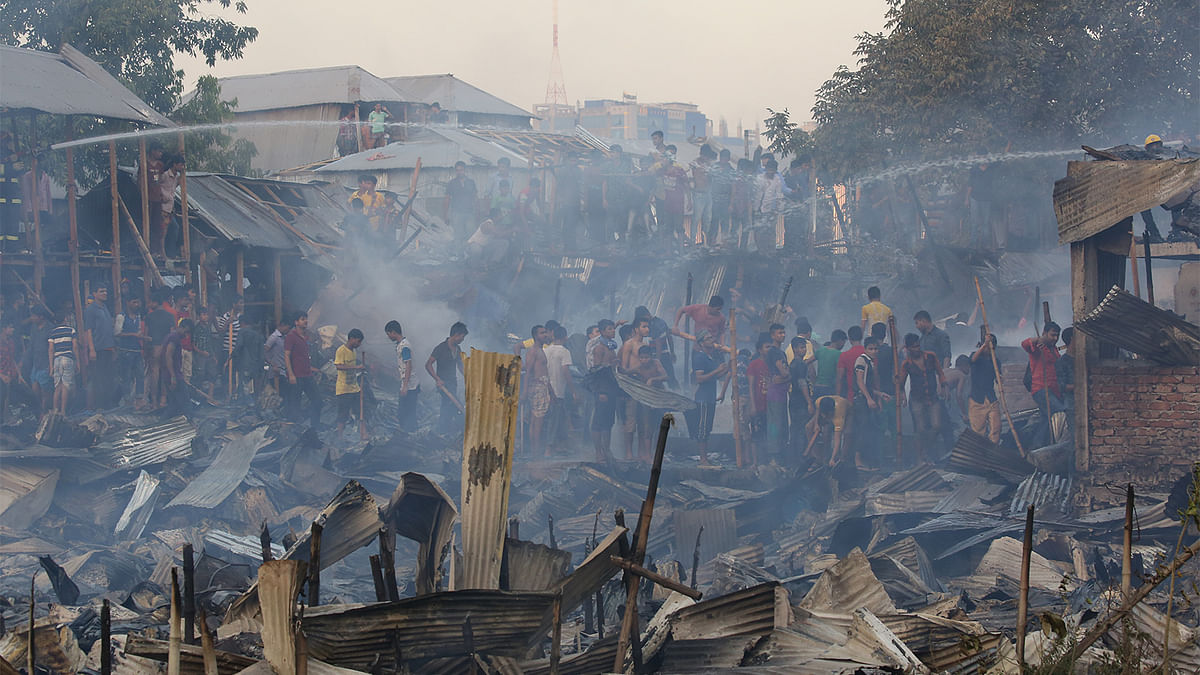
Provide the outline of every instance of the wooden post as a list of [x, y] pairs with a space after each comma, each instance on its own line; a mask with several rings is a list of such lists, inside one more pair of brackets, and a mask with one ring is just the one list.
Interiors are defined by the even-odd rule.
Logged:
[[[694, 373], [691, 366], [691, 341], [684, 341], [684, 368], [686, 375], [684, 380], [690, 384], [694, 382]], [[687, 277], [685, 295], [685, 306], [691, 305], [693, 298], [693, 276], [691, 272], [688, 272]], [[692, 333], [691, 320], [690, 316], [685, 316], [685, 332]]]
[[558, 675], [561, 657], [562, 623], [562, 595], [560, 590], [555, 596], [553, 604], [553, 622], [552, 641], [550, 659], [550, 671], [551, 675]]
[[308, 568], [308, 591], [307, 598], [309, 606], [316, 606], [320, 604], [319, 597], [321, 558], [321, 541], [323, 530], [323, 526], [315, 522], [311, 525], [310, 548], [310, 556]]
[[1143, 236], [1143, 241], [1145, 253], [1146, 283], [1147, 291], [1147, 300], [1151, 305], [1155, 304], [1153, 279], [1152, 272], [1152, 263], [1151, 246], [1149, 240]]
[[1129, 257], [1130, 259], [1132, 283], [1135, 297], [1141, 298], [1140, 287], [1140, 279], [1138, 269], [1138, 253], [1136, 239], [1131, 233]]
[[212, 636], [208, 629], [205, 612], [201, 608], [198, 614], [203, 663], [204, 675], [217, 675], [219, 674], [215, 647]]
[[986, 339], [989, 343], [989, 352], [993, 365], [997, 393], [1002, 410], [1009, 424], [1012, 436], [1023, 458], [1027, 456], [1018, 434], [1007, 406], [1004, 391], [1002, 373], [998, 365], [995, 353], [995, 347], [990, 345], [990, 337], [991, 333], [987, 318], [986, 307], [983, 301], [980, 285], [977, 276], [974, 281], [977, 293]]
[[169, 632], [167, 671], [168, 675], [181, 675], [181, 635], [182, 631], [180, 607], [181, 603], [178, 575], [178, 568], [172, 567], [171, 571]]
[[[658, 485], [661, 473], [667, 438], [673, 419], [672, 415], [666, 414], [662, 419], [646, 497], [639, 515], [633, 550], [628, 561], [639, 565], [644, 561], [649, 529], [653, 513]], [[627, 591], [625, 609], [613, 667], [614, 672], [624, 672], [624, 657], [631, 638], [638, 639], [633, 630], [637, 620], [637, 595], [640, 584], [634, 575], [625, 573], [625, 580]]]
[[120, 217], [118, 183], [118, 173], [115, 141], [109, 141], [108, 147], [111, 208], [112, 242], [112, 284], [115, 301], [115, 307], [124, 309], [123, 300], [121, 292], [121, 279], [122, 275]]
[[1128, 484], [1126, 496], [1124, 529], [1123, 530], [1123, 545], [1121, 587], [1123, 601], [1128, 599], [1131, 591], [1132, 555], [1132, 539], [1134, 496], [1132, 484]]
[[1029, 576], [1032, 547], [1034, 508], [1031, 503], [1027, 509], [1022, 551], [1022, 558], [1020, 574], [1020, 584], [1018, 602], [1016, 632], [1016, 648], [1018, 663], [1018, 670], [1024, 671], [1024, 654], [1029, 587]]
[[735, 305], [732, 298], [730, 298], [730, 333], [732, 353], [731, 358], [731, 363], [733, 386], [732, 397], [733, 432], [736, 462], [739, 469], [745, 465], [743, 448], [741, 416], [741, 404], [739, 391], [740, 385], [737, 379], [738, 375], [737, 318]]
[[361, 152], [363, 148], [362, 140], [363, 128], [361, 124], [359, 106], [359, 102], [353, 102], [355, 128], [356, 152]]
[[700, 560], [701, 542], [701, 537], [703, 530], [703, 525], [700, 525], [698, 529], [693, 554], [693, 563], [691, 573], [690, 582], [694, 588], [697, 584], [698, 566]]
[[887, 320], [892, 344], [893, 362], [893, 370], [894, 400], [896, 404], [896, 416], [895, 420], [896, 432], [896, 454], [897, 464], [901, 463], [903, 447], [902, 428], [902, 408], [899, 404], [902, 396], [902, 381], [898, 374], [900, 366], [897, 329], [894, 315], [890, 315]]
[[152, 244], [150, 226], [149, 184], [147, 147], [145, 137], [139, 137], [139, 184], [142, 222], [141, 227], [143, 239], [148, 245]]
[[1036, 285], [1035, 284], [1034, 295], [1033, 319], [1034, 335], [1036, 337], [1041, 336], [1041, 330], [1038, 325], [1038, 317], [1037, 313], [1041, 306], [1041, 299], [1040, 286]]
[[[42, 286], [44, 271], [44, 258], [41, 237], [41, 230], [40, 213], [43, 207], [39, 202], [40, 198], [40, 172], [38, 159], [37, 140], [36, 112], [30, 111], [30, 132], [32, 200], [31, 209], [33, 220], [34, 276], [34, 288], [39, 298], [43, 297]], [[51, 205], [47, 204], [44, 209], [49, 210]], [[82, 324], [76, 327], [82, 332]]]
[[193, 546], [189, 543], [184, 543], [182, 550], [182, 555], [184, 582], [183, 593], [183, 611], [184, 627], [183, 640], [189, 644], [195, 644], [194, 634], [196, 613], [194, 575], [194, 555]]
[[369, 556], [376, 599], [379, 603], [388, 601], [387, 591], [385, 587], [380, 558], [378, 554]]
[[[72, 290], [72, 298], [75, 310], [76, 329], [82, 334], [84, 328], [82, 299], [80, 293], [80, 275], [78, 241], [78, 229], [75, 178], [74, 153], [74, 147], [69, 145], [66, 149], [66, 162], [67, 198], [69, 233], [70, 271]], [[65, 123], [66, 127], [65, 134], [68, 141], [73, 139], [73, 120], [68, 116]], [[37, 182], [35, 174], [35, 195]]]
[[244, 292], [244, 250], [241, 246], [237, 248], [235, 262], [235, 277], [234, 281], [235, 285], [234, 297], [242, 296]]
[[282, 252], [275, 251], [273, 258], [274, 310], [274, 317], [277, 324], [282, 320], [282, 271], [281, 266]]
[[[185, 264], [185, 280], [188, 284], [193, 282], [191, 259], [189, 212], [187, 190], [187, 169], [185, 160], [184, 169], [179, 178], [179, 184], [181, 199], [182, 257]], [[182, 159], [185, 153], [185, 137], [181, 131], [178, 135], [178, 152]]]
[[100, 618], [100, 639], [101, 643], [100, 662], [100, 667], [101, 675], [111, 675], [112, 671], [111, 626], [111, 612], [109, 600], [105, 599], [102, 603]]
[[627, 560], [615, 555], [610, 555], [611, 562], [626, 571], [669, 590], [677, 592], [698, 601], [702, 597], [702, 593], [695, 589]]
[[29, 611], [27, 642], [27, 668], [26, 672], [31, 675], [35, 672], [35, 651], [36, 647], [35, 638], [35, 588], [36, 572], [31, 578], [30, 588]]
[[261, 527], [260, 534], [261, 558], [263, 563], [274, 559], [271, 551], [271, 538], [266, 520], [264, 520]]
[[399, 600], [399, 593], [397, 580], [395, 572], [395, 535], [388, 527], [380, 528], [379, 537], [380, 557], [387, 599], [394, 602]]

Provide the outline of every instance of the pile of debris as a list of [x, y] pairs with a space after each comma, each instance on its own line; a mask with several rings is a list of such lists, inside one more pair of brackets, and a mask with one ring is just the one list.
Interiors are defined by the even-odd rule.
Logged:
[[796, 474], [771, 466], [752, 469], [710, 468], [667, 459], [671, 419], [663, 419], [653, 466], [543, 462], [515, 456], [517, 372], [512, 355], [473, 352], [467, 364], [468, 407], [463, 443], [398, 431], [347, 450], [327, 446], [317, 434], [245, 409], [161, 421], [137, 415], [94, 416], [79, 424], [52, 416], [40, 427], [36, 444], [0, 451], [0, 589], [0, 672], [157, 672], [167, 662], [174, 672], [501, 672], [505, 673], [706, 672], [1016, 672], [1024, 664], [1138, 664], [1185, 672], [1200, 661], [1200, 614], [1191, 583], [1173, 576], [1200, 548], [1194, 529], [1181, 531], [1178, 514], [1199, 501], [1191, 481], [1172, 494], [1125, 495], [1129, 506], [1084, 513], [1074, 502], [1074, 477], [1043, 472], [986, 439], [965, 435], [945, 463], [902, 470], [847, 490], [823, 467]]

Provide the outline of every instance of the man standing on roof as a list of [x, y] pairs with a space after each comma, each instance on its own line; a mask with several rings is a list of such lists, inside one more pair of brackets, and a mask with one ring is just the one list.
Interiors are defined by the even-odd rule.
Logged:
[[368, 121], [370, 129], [371, 148], [380, 148], [386, 145], [387, 127], [387, 120], [392, 117], [391, 113], [380, 103], [376, 103], [372, 112], [368, 113]]
[[[1166, 239], [1167, 242], [1184, 242], [1194, 240], [1193, 235], [1175, 225], [1183, 206], [1188, 203], [1191, 193], [1197, 186], [1193, 186], [1179, 195], [1173, 197], [1161, 206], [1172, 213], [1171, 230]], [[1167, 149], [1164, 145], [1161, 137], [1155, 134], [1151, 134], [1145, 138], [1144, 149], [1150, 155], [1150, 159], [1165, 160], [1178, 158], [1178, 154]], [[1144, 237], [1152, 243], [1160, 243], [1164, 241], [1157, 227], [1151, 209], [1147, 209], [1140, 214], [1145, 225]]]
[[370, 233], [373, 237], [379, 233], [383, 215], [385, 210], [385, 200], [383, 194], [376, 191], [377, 179], [373, 174], [361, 174], [358, 178], [358, 189], [350, 195], [348, 202], [352, 203], [354, 199], [360, 199], [362, 203], [362, 214], [368, 217], [370, 225]]

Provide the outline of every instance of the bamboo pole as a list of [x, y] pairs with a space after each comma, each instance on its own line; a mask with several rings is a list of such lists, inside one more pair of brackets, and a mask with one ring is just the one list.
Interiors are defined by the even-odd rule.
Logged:
[[[686, 375], [685, 381], [690, 384], [694, 383], [694, 373], [691, 366], [691, 346], [690, 342], [684, 342], [684, 368]], [[687, 277], [685, 295], [685, 306], [691, 305], [693, 298], [693, 276], [691, 272], [688, 272]], [[685, 332], [692, 333], [692, 324], [690, 314], [685, 319]]]
[[196, 644], [194, 635], [196, 615], [194, 573], [194, 553], [193, 546], [189, 543], [184, 543], [182, 550], [183, 574], [184, 578], [183, 593], [183, 617], [184, 623], [183, 640], [189, 644]]
[[[629, 561], [639, 565], [644, 561], [649, 529], [655, 503], [668, 434], [673, 420], [672, 414], [665, 414], [662, 419], [646, 497], [639, 515], [634, 545]], [[637, 619], [637, 597], [639, 584], [633, 575], [627, 574], [625, 580], [627, 589], [625, 610], [614, 663], [614, 672], [624, 672], [624, 659], [631, 637], [638, 639], [633, 630]]]
[[202, 652], [204, 675], [218, 675], [219, 672], [218, 667], [215, 647], [212, 636], [208, 628], [206, 621], [206, 616], [202, 608], [198, 610], [199, 627]]
[[134, 239], [143, 258], [143, 264], [145, 268], [143, 273], [145, 290], [148, 298], [152, 278], [157, 285], [161, 286], [166, 285], [158, 271], [146, 242], [137, 231], [137, 227], [128, 208], [118, 195], [119, 203], [123, 213], [128, 219]]
[[112, 239], [112, 283], [115, 301], [115, 307], [123, 309], [123, 299], [121, 291], [121, 278], [122, 274], [119, 197], [118, 186], [118, 173], [115, 141], [108, 141], [111, 211]]
[[553, 624], [552, 639], [550, 659], [550, 671], [551, 675], [558, 675], [561, 657], [562, 623], [562, 595], [561, 590], [555, 596], [553, 603]]
[[310, 548], [310, 556], [308, 568], [309, 573], [307, 598], [309, 606], [316, 606], [320, 604], [319, 600], [321, 557], [321, 544], [323, 529], [321, 524], [315, 522], [311, 525]]
[[144, 137], [139, 137], [139, 183], [141, 210], [142, 221], [141, 223], [142, 237], [147, 244], [151, 243], [149, 193], [148, 160], [146, 142]]
[[[75, 180], [74, 151], [73, 146], [67, 146], [66, 151], [66, 162], [67, 198], [69, 233], [70, 271], [73, 300], [77, 330], [82, 334], [85, 327], [83, 321], [83, 306], [80, 291], [80, 275], [78, 241], [78, 227]], [[73, 140], [73, 120], [67, 116], [65, 134], [68, 140]], [[81, 359], [81, 363], [86, 363], [86, 359]], [[86, 368], [83, 373], [86, 378]]]
[[282, 252], [276, 251], [273, 256], [273, 262], [274, 308], [274, 318], [277, 325], [282, 319]]
[[1020, 439], [1007, 406], [1004, 391], [1002, 374], [995, 355], [995, 346], [990, 344], [990, 337], [991, 333], [986, 312], [986, 307], [984, 303], [978, 277], [974, 277], [974, 283], [976, 288], [983, 325], [989, 348], [989, 354], [992, 360], [998, 397], [1003, 412], [1008, 422], [1012, 436], [1023, 458], [1027, 456], [1026, 452]]
[[1022, 558], [1020, 574], [1020, 584], [1018, 600], [1016, 632], [1016, 648], [1018, 663], [1018, 670], [1024, 671], [1024, 653], [1028, 605], [1030, 563], [1031, 559], [1034, 513], [1034, 507], [1031, 503], [1027, 509], [1022, 550]]
[[733, 385], [732, 398], [732, 410], [734, 421], [733, 432], [736, 462], [739, 469], [745, 465], [744, 458], [741, 417], [741, 404], [739, 390], [740, 384], [737, 380], [738, 375], [737, 320], [736, 308], [731, 297], [730, 302], [730, 332], [732, 353], [731, 360]]
[[1153, 307], [1155, 303], [1152, 270], [1152, 263], [1151, 246], [1149, 240], [1143, 236], [1145, 259], [1146, 278], [1147, 300]]
[[1126, 493], [1125, 518], [1123, 532], [1123, 545], [1121, 587], [1123, 601], [1130, 597], [1132, 569], [1131, 561], [1132, 557], [1132, 539], [1134, 494], [1132, 484], [1128, 484]]
[[902, 396], [902, 382], [899, 376], [899, 369], [900, 365], [897, 329], [894, 315], [890, 315], [887, 320], [892, 344], [894, 399], [896, 403], [896, 416], [895, 420], [896, 432], [896, 454], [897, 464], [901, 464], [903, 447], [902, 428], [902, 410], [899, 404]]
[[180, 591], [177, 568], [172, 567], [171, 571], [169, 635], [167, 671], [168, 675], [181, 675], [181, 637], [182, 633], [180, 603]]
[[1135, 297], [1140, 298], [1140, 279], [1138, 269], [1138, 253], [1136, 239], [1131, 232], [1131, 239], [1129, 255], [1130, 261], [1133, 290]]
[[35, 673], [35, 647], [35, 588], [36, 572], [31, 578], [30, 588], [29, 611], [27, 642], [27, 668], [26, 672], [31, 675]]
[[610, 555], [610, 561], [624, 570], [669, 590], [677, 592], [695, 600], [701, 599], [702, 595], [700, 591], [650, 570], [642, 566], [615, 555]]
[[[185, 280], [188, 284], [193, 282], [191, 258], [189, 210], [187, 187], [187, 171], [185, 162], [183, 170], [179, 178], [179, 185], [181, 197], [181, 210], [182, 248], [181, 255], [185, 264]], [[185, 137], [181, 131], [178, 135], [178, 150], [181, 160], [185, 154]]]
[[[39, 202], [40, 196], [40, 174], [37, 150], [37, 137], [36, 112], [30, 111], [30, 133], [32, 202], [31, 209], [33, 220], [34, 276], [34, 288], [38, 296], [42, 297], [42, 285], [44, 273], [44, 260], [41, 236], [41, 228], [40, 213], [43, 207]], [[50, 205], [44, 205], [48, 211]], [[82, 329], [81, 325], [77, 328]]]

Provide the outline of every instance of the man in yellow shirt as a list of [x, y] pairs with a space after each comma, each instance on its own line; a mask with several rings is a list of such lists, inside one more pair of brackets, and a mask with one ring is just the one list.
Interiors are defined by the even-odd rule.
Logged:
[[877, 323], [882, 323], [887, 325], [889, 318], [893, 316], [892, 310], [887, 306], [881, 302], [881, 291], [877, 286], [873, 286], [868, 289], [868, 303], [862, 306], [861, 323], [862, 330], [866, 333], [870, 327]]
[[[337, 373], [335, 388], [335, 396], [337, 404], [337, 434], [339, 438], [342, 433], [347, 420], [359, 405], [362, 388], [359, 379], [359, 374], [365, 370], [358, 351], [364, 339], [364, 335], [361, 330], [355, 328], [348, 331], [346, 343], [338, 348], [335, 355], [334, 363]], [[360, 425], [364, 439], [366, 435], [365, 426], [360, 418]]]
[[370, 174], [363, 174], [358, 177], [358, 190], [351, 194], [348, 202], [358, 199], [362, 200], [362, 213], [369, 218], [371, 234], [379, 233], [379, 231], [386, 208], [384, 195], [376, 191], [377, 178]]

